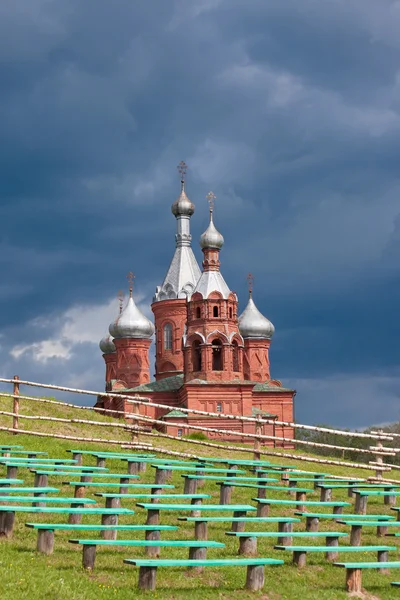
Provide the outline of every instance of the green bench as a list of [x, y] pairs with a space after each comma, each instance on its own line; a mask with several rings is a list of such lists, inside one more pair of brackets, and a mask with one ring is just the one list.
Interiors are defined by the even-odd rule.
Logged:
[[247, 566], [246, 589], [254, 591], [258, 591], [262, 589], [264, 585], [264, 565], [282, 565], [285, 561], [266, 558], [259, 559], [233, 559], [193, 560], [131, 559], [125, 559], [124, 563], [139, 567], [139, 574], [138, 585], [139, 589], [148, 590], [156, 590], [156, 575], [158, 567], [186, 567], [200, 569], [207, 567], [234, 567]]
[[239, 547], [238, 554], [243, 555], [257, 555], [257, 539], [273, 537], [277, 538], [277, 544], [283, 546], [291, 546], [293, 537], [299, 538], [316, 537], [325, 537], [325, 544], [331, 546], [338, 545], [338, 541], [339, 537], [348, 537], [348, 534], [341, 532], [292, 532], [292, 523], [289, 523], [290, 527], [280, 528], [279, 532], [264, 531], [236, 532], [230, 531], [225, 534], [229, 536], [236, 536], [239, 540]]
[[[360, 515], [348, 513], [350, 514], [313, 513], [309, 512], [295, 511], [295, 515], [306, 518], [306, 531], [310, 532], [314, 531], [318, 531], [319, 523], [319, 519], [328, 520], [334, 520], [338, 522], [342, 520], [360, 520]], [[387, 515], [363, 515], [363, 520], [394, 521], [394, 517], [391, 517]]]
[[84, 495], [86, 487], [99, 488], [119, 488], [119, 494], [127, 494], [132, 489], [152, 489], [151, 494], [156, 493], [156, 490], [165, 489], [173, 489], [176, 487], [171, 484], [156, 485], [153, 483], [149, 484], [137, 483], [127, 483], [125, 478], [125, 482], [119, 483], [97, 482], [63, 482], [63, 485], [70, 485], [75, 487], [74, 497], [79, 497]]
[[356, 489], [354, 492], [356, 500], [355, 501], [355, 512], [359, 514], [366, 514], [367, 508], [368, 497], [371, 496], [383, 497], [386, 504], [392, 506], [396, 503], [396, 497], [400, 495], [400, 491], [388, 490], [371, 490], [363, 491], [365, 490]]
[[43, 494], [52, 493], [58, 493], [60, 488], [48, 487], [36, 487], [38, 486], [30, 487], [19, 487], [13, 486], [15, 487], [7, 487], [1, 490], [1, 496], [9, 496], [10, 494], [21, 493], [34, 494], [39, 496]]
[[48, 452], [40, 451], [23, 450], [21, 446], [14, 446], [16, 447], [9, 446], [7, 450], [6, 447], [1, 447], [0, 445], [0, 453], [8, 452], [8, 457], [12, 455], [27, 455], [29, 459], [30, 458], [33, 458], [39, 456], [48, 456]]
[[[202, 475], [184, 474], [180, 476], [184, 478], [184, 492], [189, 494], [196, 493], [199, 480], [200, 481], [220, 481], [222, 476], [212, 475]], [[235, 483], [236, 481], [245, 482], [259, 482], [261, 478], [253, 477], [240, 477], [234, 476]], [[266, 483], [279, 481], [275, 478], [263, 478], [259, 486], [255, 485], [254, 487], [260, 487]]]
[[142, 471], [143, 473], [146, 469], [147, 464], [152, 463], [152, 466], [157, 465], [161, 467], [165, 466], [169, 467], [170, 466], [178, 467], [189, 468], [203, 469], [203, 467], [212, 467], [212, 464], [206, 462], [200, 461], [192, 461], [192, 462], [181, 460], [156, 459], [152, 457], [147, 459], [138, 459], [134, 457], [121, 457], [121, 460], [128, 463], [128, 473], [136, 473]]
[[208, 539], [208, 523], [213, 523], [232, 522], [232, 532], [243, 532], [245, 528], [246, 523], [255, 523], [259, 524], [274, 523], [278, 523], [278, 531], [282, 533], [292, 530], [292, 524], [300, 522], [300, 519], [285, 516], [279, 517], [258, 517], [236, 516], [228, 518], [229, 517], [212, 517], [201, 516], [197, 517], [178, 517], [178, 521], [194, 522], [195, 526], [194, 536], [196, 540], [204, 540]]
[[[116, 460], [122, 456], [132, 456], [131, 454], [127, 453], [92, 451], [94, 450], [76, 450], [66, 450], [67, 452], [72, 453], [73, 459], [77, 461], [78, 464], [82, 465], [82, 459], [84, 455], [88, 455], [96, 458], [97, 466], [105, 466], [105, 461], [108, 457], [112, 460]], [[149, 454], [134, 454], [138, 458], [150, 458], [155, 457], [155, 455]]]
[[367, 569], [378, 569], [381, 573], [387, 574], [389, 568], [400, 568], [400, 561], [389, 561], [384, 563], [377, 561], [379, 562], [355, 562], [333, 563], [333, 566], [347, 569], [346, 570], [346, 589], [349, 593], [360, 594], [362, 591], [362, 570]]
[[196, 494], [192, 495], [182, 494], [163, 494], [159, 493], [143, 494], [124, 494], [108, 492], [102, 493], [95, 493], [95, 496], [105, 498], [106, 500], [106, 507], [110, 508], [115, 507], [119, 507], [121, 503], [121, 499], [147, 499], [152, 501], [152, 503], [156, 503], [161, 499], [165, 500], [169, 499], [192, 500], [192, 503], [200, 503], [204, 499], [208, 499], [212, 497], [207, 494]]
[[32, 463], [46, 466], [70, 464], [76, 465], [76, 461], [72, 459], [63, 459], [41, 458], [37, 458], [35, 455], [30, 458], [22, 458], [11, 456], [13, 457], [8, 457], [0, 458], [0, 464], [6, 465], [10, 463], [17, 464], [21, 463], [25, 465], [26, 464], [30, 464]]
[[104, 545], [110, 546], [145, 547], [147, 555], [154, 558], [159, 556], [161, 547], [178, 548], [189, 548], [189, 560], [206, 560], [206, 553], [208, 548], [222, 548], [226, 545], [220, 542], [208, 541], [183, 540], [114, 540], [116, 541], [93, 539], [71, 539], [69, 543], [82, 545], [83, 552], [82, 563], [84, 568], [92, 570], [94, 569], [97, 546]]
[[288, 551], [293, 552], [293, 562], [297, 567], [301, 568], [306, 565], [306, 557], [308, 552], [324, 552], [327, 560], [331, 561], [336, 560], [340, 552], [371, 552], [376, 551], [378, 561], [383, 562], [387, 562], [388, 558], [388, 551], [396, 551], [396, 546], [340, 546], [333, 543], [325, 546], [305, 546], [277, 545], [273, 547], [277, 550]]
[[[115, 532], [115, 538], [118, 531], [126, 531], [133, 532], [144, 531], [147, 539], [159, 539], [160, 531], [176, 531], [179, 527], [168, 525], [149, 526], [147, 525], [91, 525], [75, 524], [53, 523], [25, 523], [26, 528], [37, 530], [37, 551], [46, 554], [52, 554], [54, 547], [55, 535], [55, 531], [99, 531], [103, 537], [105, 532]], [[154, 537], [158, 532], [158, 538]]]
[[55, 477], [61, 476], [66, 477], [70, 476], [74, 478], [81, 477], [81, 483], [91, 483], [93, 478], [119, 479], [121, 484], [126, 483], [133, 479], [139, 479], [138, 475], [121, 474], [85, 471], [78, 472], [46, 470], [35, 470], [35, 485], [42, 486], [47, 485], [49, 476]]
[[11, 486], [15, 484], [23, 484], [24, 482], [25, 481], [21, 479], [9, 478], [0, 478], [0, 487], [7, 487]]
[[362, 489], [372, 489], [383, 488], [388, 491], [395, 488], [397, 486], [384, 485], [364, 484], [360, 484], [360, 482], [346, 483], [325, 483], [324, 479], [324, 483], [318, 484], [317, 487], [320, 488], [320, 500], [324, 502], [332, 500], [332, 490], [339, 489], [348, 489], [348, 497], [354, 497], [355, 490]]
[[[15, 513], [54, 514], [64, 514], [69, 516], [69, 524], [75, 524], [80, 523], [82, 516], [89, 515], [101, 515], [103, 525], [118, 525], [118, 515], [133, 515], [135, 511], [122, 508], [118, 509], [109, 509], [97, 507], [95, 508], [80, 508], [42, 507], [23, 506], [13, 505], [0, 506], [0, 513], [5, 513], [5, 517], [0, 517], [0, 538], [3, 537], [11, 538], [13, 533], [15, 518]], [[114, 539], [112, 530], [106, 532], [110, 535], [110, 539]]]
[[193, 517], [200, 516], [200, 512], [207, 511], [232, 511], [234, 517], [245, 517], [247, 512], [257, 510], [252, 505], [225, 505], [211, 504], [207, 505], [203, 504], [163, 504], [161, 503], [157, 504], [137, 503], [137, 506], [146, 509], [148, 511], [146, 524], [158, 524], [160, 517], [160, 511], [191, 511]]
[[232, 492], [234, 487], [253, 488], [258, 488], [258, 498], [265, 499], [267, 491], [287, 492], [289, 491], [295, 493], [297, 501], [306, 501], [306, 493], [313, 493], [315, 490], [308, 488], [293, 488], [290, 490], [285, 486], [264, 485], [263, 480], [258, 479], [259, 484], [254, 484], [238, 481], [235, 476], [234, 481], [220, 481], [216, 484], [220, 486], [220, 504], [230, 504]]
[[[156, 469], [155, 479], [155, 483], [159, 484], [161, 483], [165, 483], [170, 476], [173, 471], [195, 471], [199, 474], [212, 473], [223, 473], [227, 476], [236, 476], [237, 473], [245, 473], [245, 471], [236, 469], [223, 469], [208, 467], [183, 466], [179, 465], [173, 465], [169, 464], [167, 465], [151, 464], [151, 468], [152, 467]], [[198, 485], [202, 484], [200, 479], [200, 481], [198, 481]]]
[[[396, 521], [376, 519], [377, 520], [369, 519], [364, 519], [364, 515], [360, 520], [353, 519], [347, 520], [347, 515], [337, 522], [351, 527], [350, 540], [351, 545], [360, 545], [361, 542], [362, 528], [368, 526], [377, 528], [377, 536], [382, 537], [386, 536], [389, 527], [400, 527], [400, 522]], [[373, 514], [368, 516], [373, 517]]]
[[[18, 469], [25, 468], [29, 470], [34, 472], [38, 470], [42, 470], [47, 468], [52, 467], [52, 472], [58, 471], [63, 467], [70, 472], [74, 469], [81, 468], [74, 465], [45, 464], [41, 463], [11, 462], [7, 462], [2, 466], [6, 466], [6, 478], [17, 478], [18, 473]], [[89, 471], [93, 470], [87, 467], [86, 468], [82, 468], [82, 470]]]
[[297, 507], [300, 512], [304, 512], [306, 507], [311, 507], [320, 506], [322, 507], [333, 506], [333, 514], [342, 514], [344, 506], [351, 506], [351, 504], [347, 502], [325, 502], [297, 500], [281, 500], [265, 498], [253, 498], [253, 501], [258, 502], [257, 513], [258, 516], [268, 516], [271, 505], [282, 506], [287, 505]]

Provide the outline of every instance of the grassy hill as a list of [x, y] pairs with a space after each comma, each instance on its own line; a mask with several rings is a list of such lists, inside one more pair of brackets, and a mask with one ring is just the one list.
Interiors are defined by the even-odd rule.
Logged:
[[[67, 542], [77, 534], [65, 532], [56, 533], [55, 553], [48, 557], [36, 553], [36, 533], [24, 526], [24, 522], [61, 522], [60, 516], [19, 514], [16, 518], [15, 534], [12, 540], [0, 539], [0, 600], [41, 600], [45, 598], [52, 600], [131, 600], [144, 597], [137, 589], [138, 569], [123, 564], [123, 558], [144, 556], [144, 549], [128, 548], [99, 548], [94, 573], [85, 572], [81, 565], [81, 548]], [[308, 556], [306, 568], [299, 570], [291, 565], [291, 553], [282, 553], [273, 549], [275, 538], [265, 538], [258, 541], [259, 555], [285, 559], [285, 565], [281, 567], [266, 567], [266, 581], [263, 593], [255, 594], [243, 590], [246, 568], [224, 568], [206, 569], [202, 574], [195, 574], [183, 569], [159, 570], [157, 590], [145, 597], [180, 600], [238, 600], [257, 597], [266, 600], [296, 600], [303, 597], [312, 600], [337, 600], [349, 598], [344, 589], [344, 571], [328, 564], [323, 555], [316, 554]], [[21, 444], [26, 448], [48, 452], [50, 457], [69, 458], [66, 449], [120, 450], [119, 446], [106, 443], [77, 442], [18, 434], [12, 435], [0, 431], [0, 444]], [[20, 427], [37, 431], [82, 437], [101, 437], [128, 442], [132, 434], [122, 429], [71, 423], [20, 420]], [[21, 412], [28, 415], [40, 410], [41, 416], [88, 419], [106, 423], [113, 420], [87, 411], [78, 411], [53, 404], [25, 403]], [[362, 576], [368, 598], [391, 599], [395, 593], [388, 583], [400, 577], [394, 570], [389, 577], [373, 572], [367, 572]], [[207, 456], [234, 456], [231, 451], [218, 450], [171, 440], [142, 437], [142, 442], [153, 442], [154, 447]], [[237, 540], [224, 534], [230, 529], [229, 523], [218, 523], [209, 526], [209, 539], [225, 542], [227, 548], [220, 550], [209, 550], [208, 557], [237, 557]], [[361, 477], [371, 475], [370, 471], [354, 470], [330, 466], [324, 466], [280, 458], [277, 452], [276, 459], [265, 457], [276, 463], [293, 465], [306, 470]], [[179, 521], [179, 530], [169, 535], [175, 539], [193, 539], [193, 526]], [[234, 489], [232, 501], [249, 504], [256, 490]], [[161, 548], [161, 558], [187, 558], [187, 549]], [[201, 491], [212, 496], [207, 502], [219, 503], [219, 487], [213, 482], [207, 482]], [[369, 499], [368, 513], [390, 512], [380, 499]], [[73, 496], [72, 487], [62, 485], [63, 477], [50, 479], [49, 484], [59, 488], [62, 495]], [[138, 507], [133, 518], [120, 518], [121, 523], [145, 523], [145, 512]], [[375, 554], [360, 553], [356, 555], [342, 554], [340, 560], [375, 560]], [[382, 541], [371, 528], [363, 536], [362, 544], [376, 544]], [[163, 513], [161, 520], [162, 524], [177, 524], [177, 513]], [[126, 472], [126, 463], [116, 460], [107, 465], [114, 472]], [[182, 492], [183, 480], [178, 473], [174, 473], [172, 482], [178, 492]], [[153, 482], [154, 469], [148, 467], [146, 473], [141, 474], [141, 482]], [[291, 508], [272, 508], [271, 515], [294, 514]], [[320, 530], [336, 530], [339, 526], [325, 520], [320, 526]], [[33, 484], [33, 476], [25, 469], [23, 475], [25, 485]], [[11, 410], [11, 400], [0, 401], [0, 410]], [[11, 426], [11, 418], [0, 415], [1, 426]], [[348, 500], [346, 492], [337, 492], [334, 499]], [[122, 505], [132, 509], [135, 505], [135, 500], [125, 500]], [[99, 522], [98, 518], [85, 517], [83, 522]], [[86, 457], [83, 464], [94, 464], [93, 457]], [[275, 498], [287, 499], [287, 493], [278, 494], [274, 493]], [[304, 530], [305, 523], [295, 524], [295, 530]], [[119, 539], [130, 538], [129, 533], [119, 533]], [[256, 530], [258, 525], [248, 524], [246, 530]], [[83, 532], [79, 537], [93, 537], [93, 533]], [[267, 525], [268, 530], [276, 531], [276, 525]], [[5, 468], [0, 466], [0, 477], [4, 476]], [[237, 458], [251, 458], [244, 452], [241, 456]], [[87, 497], [94, 497], [90, 488]]]

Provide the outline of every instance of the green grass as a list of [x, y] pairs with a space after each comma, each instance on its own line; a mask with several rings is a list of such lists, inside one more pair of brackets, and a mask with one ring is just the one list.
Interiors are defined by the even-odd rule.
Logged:
[[[137, 591], [138, 568], [123, 564], [123, 559], [145, 557], [143, 548], [99, 548], [94, 573], [85, 572], [81, 567], [82, 548], [68, 543], [68, 539], [78, 537], [72, 532], [56, 532], [55, 554], [47, 557], [35, 552], [37, 532], [24, 527], [25, 521], [61, 522], [61, 516], [19, 514], [16, 518], [16, 525], [13, 540], [0, 540], [0, 600], [111, 600], [128, 600], [146, 597], [179, 600], [239, 600], [258, 597], [264, 600], [296, 600], [302, 598], [313, 600], [337, 600], [349, 598], [344, 589], [345, 572], [327, 563], [323, 555], [309, 553], [306, 568], [299, 570], [291, 565], [291, 554], [274, 550], [272, 546], [278, 542], [273, 538], [258, 538], [259, 556], [282, 558], [287, 562], [281, 567], [266, 567], [266, 580], [263, 592], [254, 594], [243, 590], [246, 568], [209, 568], [199, 575], [184, 569], [158, 569], [156, 593], [145, 593]], [[22, 435], [10, 435], [0, 431], [0, 444], [21, 444], [26, 448], [48, 452], [50, 457], [71, 457], [65, 451], [74, 447], [97, 450], [120, 450], [118, 445], [94, 444]], [[46, 432], [61, 432], [68, 435], [99, 437], [129, 441], [130, 433], [120, 429], [69, 424], [20, 420], [20, 428]], [[363, 585], [371, 598], [391, 599], [396, 595], [389, 582], [400, 579], [396, 570], [386, 577], [374, 571], [363, 572]], [[224, 534], [230, 529], [229, 523], [214, 523], [209, 525], [209, 539], [226, 543], [225, 549], [208, 549], [208, 558], [224, 558], [237, 557], [238, 539]], [[56, 405], [38, 405], [26, 402], [20, 410], [25, 414], [41, 414], [68, 418], [75, 417], [106, 422], [112, 420], [86, 411], [76, 411]], [[143, 437], [143, 441], [179, 452], [185, 452], [207, 456], [234, 456], [231, 451], [219, 450], [165, 439], [159, 440]], [[177, 532], [161, 532], [162, 539], [193, 539], [194, 524], [177, 521], [178, 513], [162, 513], [161, 524], [179, 525]], [[364, 477], [371, 472], [293, 461], [293, 465], [310, 471], [319, 470], [334, 474]], [[396, 545], [397, 538], [377, 539], [375, 528], [363, 530], [362, 543], [366, 545], [383, 544]], [[235, 488], [232, 495], [232, 503], [249, 503], [257, 490], [246, 488]], [[210, 503], [219, 503], [219, 488], [214, 481], [207, 481], [198, 492], [211, 494]], [[188, 549], [161, 548], [161, 558], [188, 558]], [[381, 498], [369, 498], [368, 513], [390, 513]], [[120, 524], [141, 524], [145, 522], [146, 511], [137, 508], [134, 517], [121, 517]], [[71, 495], [70, 486], [61, 486], [61, 478], [49, 478], [49, 485], [58, 487], [63, 495]], [[293, 508], [280, 506], [271, 508], [271, 516], [293, 515]], [[320, 530], [330, 531], [347, 529], [330, 521], [321, 521]], [[112, 471], [125, 472], [127, 464], [120, 461], [109, 461], [107, 465]], [[172, 482], [177, 488], [171, 492], [181, 492], [183, 488], [181, 473], [174, 471]], [[154, 469], [148, 467], [146, 473], [142, 473], [140, 481], [147, 483], [154, 481]], [[357, 561], [376, 560], [376, 553], [359, 553]], [[27, 485], [33, 485], [33, 477], [24, 469], [19, 473]], [[346, 490], [334, 490], [334, 499], [348, 501]], [[354, 560], [354, 554], [342, 553], [339, 561]], [[287, 492], [274, 492], [272, 498], [287, 499]], [[91, 498], [102, 488], [87, 488], [87, 496]], [[134, 499], [123, 501], [122, 507], [135, 508]], [[277, 457], [273, 462], [290, 465], [290, 459]], [[4, 400], [0, 405], [3, 410], [10, 410], [10, 400]], [[98, 517], [85, 517], [83, 522], [99, 523]], [[294, 526], [296, 531], [305, 530], [305, 524], [304, 520]], [[119, 539], [129, 539], [133, 533], [119, 532]], [[1, 425], [11, 424], [11, 417], [1, 417]], [[258, 530], [259, 524], [246, 524], [246, 530]], [[83, 464], [94, 464], [94, 460], [86, 455]], [[276, 524], [267, 524], [264, 529], [276, 531]], [[399, 556], [397, 552], [389, 554], [389, 560], [396, 560]], [[238, 454], [237, 458], [251, 458], [249, 453]], [[87, 532], [79, 537], [94, 537], [93, 532]], [[306, 542], [319, 545], [318, 538]], [[0, 476], [4, 476], [5, 468], [0, 466]], [[319, 499], [317, 493], [309, 499]], [[136, 533], [140, 540], [144, 535]]]

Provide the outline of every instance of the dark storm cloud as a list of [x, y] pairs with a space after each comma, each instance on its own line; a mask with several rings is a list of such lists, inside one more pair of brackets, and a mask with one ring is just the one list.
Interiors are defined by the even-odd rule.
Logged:
[[[271, 353], [273, 375], [298, 387], [297, 418], [331, 421], [338, 425], [357, 425], [361, 405], [365, 425], [376, 420], [375, 398], [386, 405], [385, 421], [397, 418], [397, 380], [399, 321], [399, 194], [398, 159], [400, 148], [399, 8], [397, 2], [362, 0], [322, 3], [316, 0], [218, 0], [131, 2], [36, 0], [6, 1], [0, 5], [0, 176], [1, 185], [0, 286], [3, 375], [15, 372], [38, 379], [101, 388], [103, 377], [102, 360], [95, 343], [113, 316], [111, 299], [124, 284], [126, 271], [134, 269], [139, 293], [149, 305], [153, 289], [162, 280], [174, 246], [174, 222], [169, 208], [179, 189], [174, 166], [183, 158], [189, 163], [188, 193], [197, 206], [192, 231], [195, 244], [207, 221], [206, 193], [212, 188], [217, 195], [216, 221], [227, 242], [221, 256], [224, 275], [245, 305], [245, 274], [251, 269], [256, 276], [255, 300], [277, 327]], [[90, 315], [96, 326], [85, 327]]]

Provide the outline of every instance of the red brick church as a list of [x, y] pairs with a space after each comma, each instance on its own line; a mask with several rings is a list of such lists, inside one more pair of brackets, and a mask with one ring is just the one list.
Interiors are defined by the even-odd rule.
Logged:
[[[142, 314], [134, 302], [131, 282], [129, 300], [109, 329], [109, 334], [101, 340], [100, 346], [106, 365], [106, 392], [116, 392], [113, 398], [99, 398], [99, 402], [107, 409], [133, 411], [133, 405], [128, 401], [118, 397], [119, 394], [136, 395], [169, 408], [157, 408], [141, 404], [140, 413], [166, 423], [155, 427], [161, 431], [180, 436], [190, 434], [189, 424], [234, 431], [236, 435], [226, 435], [210, 432], [208, 437], [229, 440], [241, 440], [240, 432], [254, 432], [254, 424], [239, 421], [188, 414], [181, 411], [182, 407], [217, 413], [250, 416], [262, 415], [274, 421], [293, 421], [294, 391], [283, 387], [280, 381], [271, 378], [269, 352], [274, 326], [257, 308], [254, 302], [250, 283], [250, 296], [243, 312], [238, 317], [238, 297], [229, 287], [220, 271], [220, 252], [225, 240], [214, 224], [214, 195], [209, 192], [210, 216], [209, 226], [199, 239], [204, 258], [200, 269], [191, 246], [190, 222], [195, 207], [186, 194], [185, 183], [186, 164], [181, 163], [179, 167], [181, 175], [181, 193], [171, 208], [177, 224], [176, 248], [162, 285], [157, 287], [151, 307], [154, 314], [154, 324]], [[271, 425], [264, 425], [264, 434], [293, 438], [293, 428]], [[155, 332], [155, 380], [151, 380], [149, 352]]]

